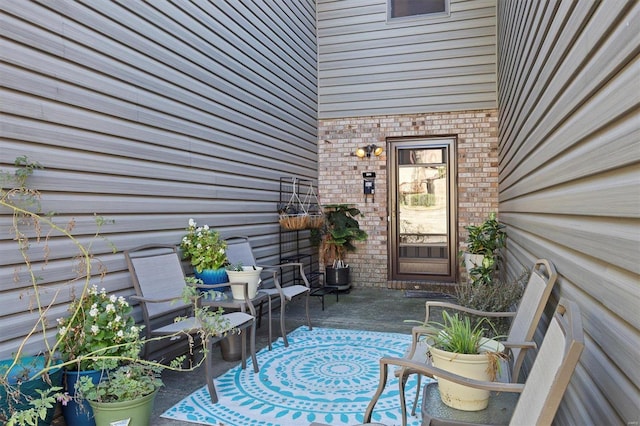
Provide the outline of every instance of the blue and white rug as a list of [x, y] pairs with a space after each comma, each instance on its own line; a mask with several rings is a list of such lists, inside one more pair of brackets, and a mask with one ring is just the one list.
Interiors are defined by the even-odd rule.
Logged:
[[[285, 348], [280, 337], [270, 352], [266, 347], [257, 354], [260, 372], [254, 373], [249, 359], [246, 371], [238, 365], [214, 380], [219, 399], [218, 403], [212, 405], [206, 386], [193, 393], [165, 412], [162, 417], [209, 425], [240, 426], [305, 426], [315, 421], [332, 425], [354, 425], [362, 422], [364, 413], [377, 387], [379, 380], [379, 359], [384, 356], [401, 356], [410, 343], [411, 335], [323, 328], [315, 328], [311, 331], [304, 325], [288, 335], [289, 347]], [[386, 388], [375, 408], [372, 421], [392, 425], [401, 425], [401, 418], [397, 380], [391, 371]], [[406, 398], [410, 405], [416, 390], [416, 381], [413, 377], [407, 384]], [[408, 425], [419, 425], [419, 419], [409, 416]]]

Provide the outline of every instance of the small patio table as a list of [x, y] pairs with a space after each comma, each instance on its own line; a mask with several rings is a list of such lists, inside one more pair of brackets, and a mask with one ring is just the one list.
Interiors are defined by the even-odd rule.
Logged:
[[[256, 304], [260, 304], [260, 311], [257, 317], [258, 324], [256, 325], [259, 327], [261, 323], [262, 311], [262, 305], [266, 300], [268, 303], [268, 320], [269, 350], [271, 350], [272, 333], [271, 318], [271, 300], [268, 293], [259, 290], [256, 294], [256, 296], [248, 301], [244, 299], [234, 299], [230, 289], [224, 292], [224, 297], [214, 299], [216, 300], [207, 299], [201, 300], [201, 305], [216, 308], [221, 307], [224, 309], [240, 310], [242, 312], [247, 312], [249, 302], [255, 307]], [[253, 314], [252, 310], [249, 308], [249, 313]]]

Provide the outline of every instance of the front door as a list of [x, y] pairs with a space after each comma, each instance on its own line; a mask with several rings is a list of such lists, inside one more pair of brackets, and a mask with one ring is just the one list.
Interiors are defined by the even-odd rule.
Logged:
[[391, 280], [455, 282], [457, 273], [456, 252], [455, 170], [455, 138], [448, 138], [426, 139], [408, 139], [389, 140], [390, 172], [390, 228]]

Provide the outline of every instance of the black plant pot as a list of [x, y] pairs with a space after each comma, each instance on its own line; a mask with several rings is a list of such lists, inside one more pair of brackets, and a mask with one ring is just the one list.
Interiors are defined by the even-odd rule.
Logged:
[[347, 290], [351, 287], [350, 280], [350, 267], [341, 268], [325, 267], [325, 275], [326, 285], [329, 286], [336, 287], [340, 290]]

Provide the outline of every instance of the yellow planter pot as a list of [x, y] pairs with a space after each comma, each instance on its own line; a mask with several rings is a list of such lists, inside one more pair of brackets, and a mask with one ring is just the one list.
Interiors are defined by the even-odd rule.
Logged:
[[[484, 339], [480, 354], [459, 354], [430, 347], [433, 366], [469, 378], [486, 381], [494, 379], [490, 374], [492, 362], [496, 362], [495, 357], [490, 357], [486, 352], [501, 352], [505, 349], [501, 343], [490, 339]], [[490, 392], [472, 388], [442, 379], [438, 379], [438, 386], [443, 403], [453, 408], [466, 411], [478, 411], [487, 408]]]

